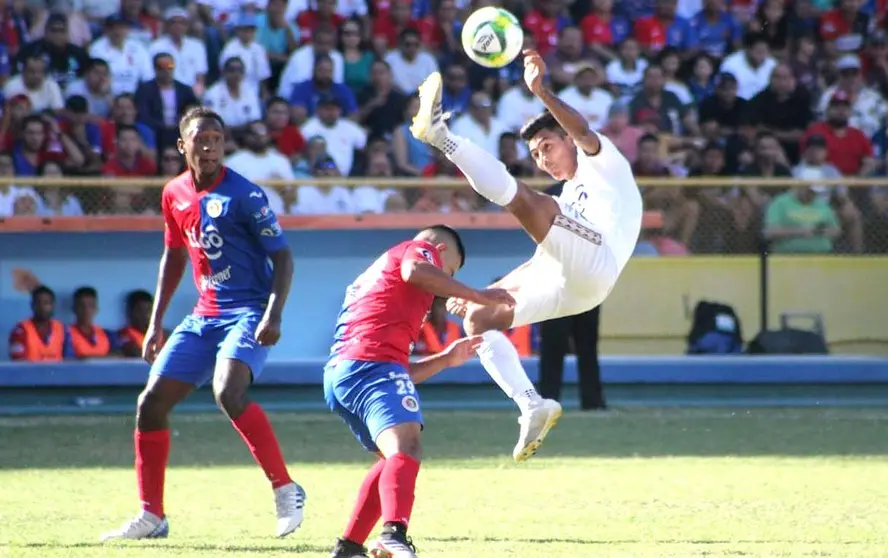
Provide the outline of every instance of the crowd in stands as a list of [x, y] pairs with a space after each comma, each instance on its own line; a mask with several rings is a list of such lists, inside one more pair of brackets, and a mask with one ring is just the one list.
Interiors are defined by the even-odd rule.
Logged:
[[[32, 176], [172, 177], [184, 169], [175, 145], [177, 117], [189, 106], [200, 102], [220, 112], [229, 128], [227, 165], [253, 180], [352, 176], [384, 181], [388, 177], [459, 176], [453, 164], [413, 138], [406, 127], [417, 108], [416, 87], [431, 71], [442, 71], [451, 129], [497, 154], [517, 177], [538, 175], [515, 131], [543, 107], [523, 86], [521, 60], [497, 71], [469, 63], [460, 46], [461, 20], [489, 0], [204, 0], [181, 5], [178, 0], [25, 0], [0, 7], [0, 73], [3, 113], [0, 134], [0, 175], [16, 176], [13, 186], [0, 186], [0, 215], [157, 214], [159, 190], [148, 188], [34, 188], [26, 185]], [[526, 46], [538, 49], [548, 62], [551, 86], [626, 154], [639, 177], [796, 177], [811, 180], [886, 175], [888, 97], [888, 42], [885, 0], [598, 0], [537, 0], [496, 3], [514, 11], [524, 23]], [[763, 229], [777, 252], [888, 252], [888, 188], [850, 188], [821, 184], [812, 188], [736, 187], [644, 189], [645, 205], [664, 217], [655, 248], [662, 253], [740, 253], [753, 251]], [[267, 188], [272, 208], [280, 214], [346, 214], [408, 211], [447, 212], [494, 210], [468, 188], [396, 190], [371, 186]]]

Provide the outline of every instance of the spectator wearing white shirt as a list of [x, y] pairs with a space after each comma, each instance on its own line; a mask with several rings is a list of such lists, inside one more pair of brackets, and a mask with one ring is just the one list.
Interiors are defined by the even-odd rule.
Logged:
[[[28, 186], [19, 186], [7, 184], [0, 184], [0, 217], [10, 217], [14, 215], [16, 202], [19, 197], [31, 196], [36, 201], [41, 201], [40, 197], [32, 187]], [[12, 156], [6, 153], [0, 153], [0, 176], [10, 177], [15, 175]]]
[[342, 54], [334, 49], [335, 45], [335, 38], [333, 32], [324, 28], [319, 28], [312, 33], [312, 43], [301, 47], [292, 54], [282, 72], [280, 78], [277, 95], [285, 99], [289, 99], [296, 84], [310, 80], [315, 66], [315, 56], [328, 55], [333, 62], [333, 82], [338, 83], [344, 83], [344, 60]]
[[627, 37], [618, 48], [618, 57], [608, 63], [605, 69], [607, 80], [615, 88], [617, 97], [628, 102], [640, 89], [648, 63], [645, 59], [641, 58], [641, 52], [638, 42], [632, 37]]
[[483, 92], [474, 92], [470, 100], [468, 111], [456, 119], [452, 126], [453, 134], [466, 138], [496, 157], [499, 152], [500, 135], [508, 131], [498, 119], [493, 116], [493, 105], [488, 95]]
[[[244, 142], [244, 149], [238, 150], [226, 159], [226, 166], [253, 182], [260, 183], [272, 180], [294, 180], [295, 176], [291, 165], [288, 159], [270, 146], [271, 142], [266, 125], [260, 121], [254, 121], [247, 126]], [[286, 209], [284, 200], [278, 188], [268, 186], [260, 184], [269, 199], [269, 206], [276, 214], [284, 214]]]
[[263, 94], [267, 91], [265, 81], [271, 77], [271, 69], [266, 50], [256, 39], [257, 26], [256, 15], [245, 13], [238, 19], [235, 29], [235, 35], [225, 46], [220, 56], [220, 66], [224, 64], [228, 59], [236, 57], [241, 59], [245, 67], [245, 83], [250, 84]]
[[[394, 189], [370, 185], [361, 185], [353, 188], [353, 214], [371, 213], [377, 214], [386, 212], [386, 204], [391, 195], [398, 193]], [[375, 152], [370, 155], [367, 163], [366, 174], [367, 178], [382, 179], [389, 179], [393, 177], [393, 167], [391, 159], [386, 152]]]
[[175, 63], [174, 79], [193, 88], [197, 96], [201, 97], [205, 91], [205, 78], [208, 71], [207, 52], [203, 42], [195, 38], [187, 36], [189, 14], [185, 9], [177, 7], [168, 8], [164, 15], [166, 33], [150, 44], [149, 53], [152, 57], [161, 53], [169, 54], [173, 59]]
[[738, 96], [743, 99], [749, 100], [769, 86], [771, 74], [777, 65], [777, 61], [771, 56], [768, 41], [764, 35], [756, 33], [749, 33], [744, 38], [744, 48], [726, 57], [720, 67], [720, 73], [730, 73], [738, 80]]
[[613, 96], [599, 87], [603, 79], [602, 71], [596, 64], [589, 62], [583, 62], [577, 66], [572, 85], [561, 91], [558, 96], [564, 102], [573, 108], [586, 119], [591, 129], [598, 130], [606, 125], [610, 108], [614, 101]]
[[871, 138], [881, 127], [883, 122], [888, 114], [888, 104], [879, 92], [865, 85], [861, 71], [861, 64], [859, 56], [855, 54], [851, 54], [840, 57], [836, 64], [839, 76], [836, 84], [826, 89], [819, 99], [818, 106], [818, 112], [821, 116], [825, 115], [830, 101], [837, 91], [843, 91], [851, 101], [852, 114], [849, 122], [851, 126], [858, 128]]
[[[336, 0], [336, 4], [335, 13], [347, 19], [357, 19], [361, 20], [367, 29], [368, 19], [368, 4], [366, 0]], [[299, 14], [314, 8], [314, 3], [309, 0], [288, 0], [285, 14], [285, 18], [289, 21], [294, 21]]]
[[[354, 196], [349, 188], [339, 185], [325, 186], [306, 185], [297, 187], [297, 198], [295, 203], [291, 205], [289, 212], [299, 214], [351, 214], [356, 213]], [[333, 157], [327, 156], [319, 159], [315, 164], [312, 170], [312, 175], [321, 178], [333, 178], [341, 176]]]
[[21, 74], [10, 79], [3, 88], [3, 93], [6, 99], [11, 99], [18, 95], [28, 96], [34, 112], [42, 112], [48, 110], [56, 111], [63, 108], [64, 103], [59, 85], [52, 79], [47, 76], [46, 63], [41, 55], [35, 55], [25, 59]]
[[400, 33], [398, 48], [389, 52], [384, 59], [392, 69], [395, 84], [403, 93], [410, 94], [414, 93], [422, 82], [431, 74], [438, 71], [438, 64], [433, 55], [421, 49], [420, 34], [415, 29], [407, 28]]
[[141, 82], [150, 80], [154, 78], [153, 66], [147, 50], [139, 41], [128, 38], [129, 24], [116, 14], [107, 18], [105, 26], [106, 35], [94, 42], [89, 51], [91, 57], [103, 59], [107, 62], [111, 77], [111, 90], [114, 96], [124, 93], [134, 93]]
[[301, 130], [304, 137], [311, 138], [318, 136], [326, 141], [328, 151], [343, 175], [347, 175], [351, 173], [354, 162], [355, 151], [365, 148], [367, 140], [367, 135], [365, 130], [350, 120], [341, 118], [341, 108], [335, 98], [327, 96], [320, 99], [317, 106], [316, 116], [309, 119], [304, 125]]
[[503, 93], [499, 100], [497, 108], [497, 117], [507, 130], [517, 132], [526, 122], [542, 113], [545, 107], [541, 100], [531, 93], [527, 86], [523, 79]]
[[245, 66], [239, 57], [229, 58], [224, 64], [222, 78], [209, 89], [203, 99], [203, 103], [220, 114], [227, 126], [235, 130], [261, 118], [261, 107], [257, 89], [244, 81]]

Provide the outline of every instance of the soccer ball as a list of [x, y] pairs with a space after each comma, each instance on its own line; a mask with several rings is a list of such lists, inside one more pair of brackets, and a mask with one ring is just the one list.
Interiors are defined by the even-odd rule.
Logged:
[[478, 9], [468, 17], [463, 27], [461, 37], [463, 48], [470, 59], [483, 66], [493, 68], [501, 68], [512, 62], [518, 55], [523, 47], [523, 32], [519, 21], [510, 11], [497, 7], [489, 6]]

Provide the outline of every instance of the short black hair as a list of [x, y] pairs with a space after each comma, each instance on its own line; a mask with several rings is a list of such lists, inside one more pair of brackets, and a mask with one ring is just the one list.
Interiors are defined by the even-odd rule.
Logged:
[[639, 138], [638, 143], [639, 146], [645, 143], [652, 143], [659, 144], [660, 142], [658, 136], [654, 134], [646, 133]]
[[118, 140], [124, 132], [133, 132], [139, 135], [139, 130], [135, 125], [127, 124], [116, 124], [116, 131], [115, 136]]
[[153, 65], [156, 67], [160, 59], [167, 58], [174, 59], [174, 57], [170, 53], [163, 51], [164, 52], [159, 52], [154, 55], [153, 60]]
[[32, 113], [24, 117], [21, 122], [19, 129], [23, 131], [31, 124], [36, 123], [40, 125], [45, 131], [45, 123], [43, 118], [41, 115]]
[[401, 31], [399, 35], [399, 43], [410, 37], [414, 37], [418, 39], [422, 36], [420, 34], [415, 28], [408, 27]]
[[546, 110], [524, 124], [519, 132], [520, 138], [526, 142], [528, 142], [541, 131], [548, 130], [564, 133], [563, 129], [552, 114]]
[[128, 314], [135, 308], [135, 306], [143, 302], [153, 303], [153, 296], [147, 291], [139, 289], [128, 292], [126, 298], [126, 310]]
[[769, 44], [768, 38], [764, 33], [758, 32], [747, 33], [744, 37], [743, 44], [745, 48], [750, 48], [754, 46], [759, 43], [764, 43]]
[[186, 131], [192, 122], [207, 119], [215, 120], [224, 130], [225, 126], [224, 121], [220, 115], [209, 107], [203, 106], [196, 106], [187, 110], [180, 120], [179, 127], [180, 136], [184, 137]]
[[756, 145], [763, 139], [772, 138], [776, 141], [779, 141], [775, 133], [768, 130], [764, 130], [756, 133], [754, 141]]
[[288, 107], [289, 107], [288, 101], [282, 97], [278, 96], [274, 96], [269, 99], [266, 103], [266, 110], [270, 109], [273, 106], [279, 104], [283, 104]]
[[107, 62], [103, 59], [97, 58], [90, 58], [87, 63], [85, 67], [85, 71], [87, 72], [97, 67], [105, 67], [106, 69], [109, 67]]
[[83, 286], [76, 289], [73, 294], [73, 300], [76, 301], [81, 298], [88, 297], [98, 299], [98, 295], [97, 291], [94, 287], [88, 286]]
[[449, 226], [441, 224], [437, 224], [426, 228], [424, 230], [432, 231], [440, 234], [449, 235], [453, 240], [456, 245], [457, 251], [461, 259], [460, 264], [460, 269], [465, 265], [466, 253], [465, 247], [459, 234], [456, 230]]
[[54, 291], [45, 285], [41, 284], [34, 288], [31, 292], [31, 302], [34, 304], [39, 296], [44, 294], [49, 295], [54, 302], [56, 298]]

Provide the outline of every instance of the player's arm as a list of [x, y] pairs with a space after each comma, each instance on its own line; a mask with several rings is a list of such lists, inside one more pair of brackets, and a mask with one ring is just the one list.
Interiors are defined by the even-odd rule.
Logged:
[[482, 336], [474, 336], [456, 340], [440, 353], [426, 357], [415, 362], [410, 367], [409, 374], [414, 384], [420, 383], [443, 371], [444, 369], [461, 365], [474, 356], [482, 340]]
[[403, 281], [420, 289], [439, 297], [448, 298], [454, 297], [481, 304], [487, 304], [487, 299], [478, 291], [456, 280], [437, 266], [424, 260], [418, 259], [409, 259], [405, 258], [402, 262], [401, 269], [401, 276]]
[[160, 260], [154, 299], [149, 328], [149, 332], [162, 327], [163, 319], [169, 304], [185, 272], [188, 256], [184, 235], [179, 227], [172, 214], [171, 201], [169, 191], [165, 190], [162, 195], [162, 212], [165, 224], [164, 229], [164, 251]]
[[281, 318], [291, 287], [292, 279], [294, 271], [294, 264], [291, 251], [288, 247], [284, 247], [268, 255], [273, 266], [272, 288], [269, 296], [266, 314], [277, 319]]
[[597, 155], [601, 148], [601, 143], [597, 134], [589, 128], [588, 123], [583, 116], [561, 100], [551, 89], [544, 84], [546, 65], [541, 56], [535, 50], [525, 50], [524, 55], [525, 72], [524, 78], [529, 88], [543, 103], [559, 124], [573, 140], [577, 146], [581, 148], [589, 155]]

